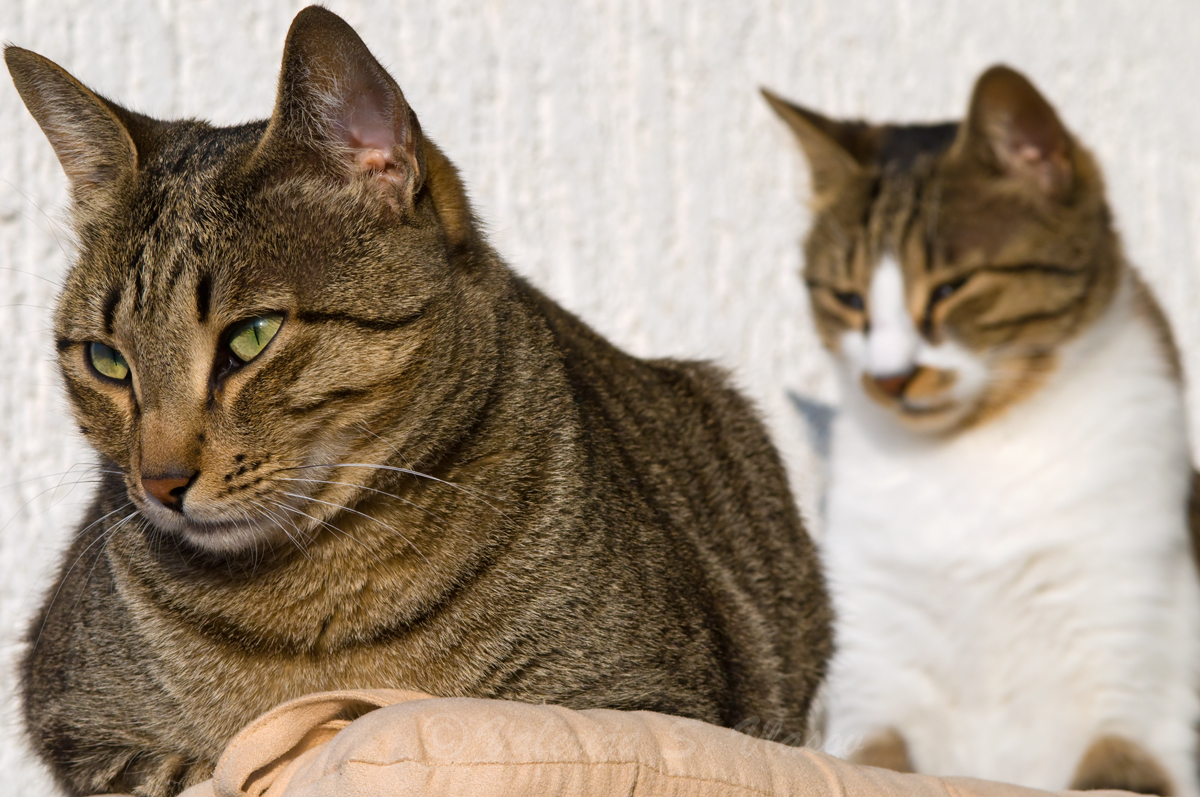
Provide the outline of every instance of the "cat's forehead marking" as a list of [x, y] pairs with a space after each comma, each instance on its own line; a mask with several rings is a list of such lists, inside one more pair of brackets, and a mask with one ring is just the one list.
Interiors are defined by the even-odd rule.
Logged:
[[952, 144], [959, 130], [959, 122], [946, 122], [933, 124], [887, 125], [882, 128], [876, 158], [877, 163], [897, 170], [908, 171], [913, 169], [920, 161], [937, 156], [946, 151]]
[[[902, 275], [931, 270], [937, 233], [937, 219], [940, 201], [941, 185], [934, 158], [929, 153], [918, 153], [906, 169], [891, 167], [881, 173], [871, 201], [864, 214], [865, 222], [863, 227], [872, 257], [884, 256], [893, 258]], [[915, 238], [920, 245], [915, 250], [912, 246]]]
[[[208, 261], [210, 239], [229, 228], [228, 212], [224, 207], [219, 184], [221, 169], [231, 153], [230, 131], [198, 126], [172, 128], [162, 145], [149, 155], [144, 167], [145, 179], [130, 205], [130, 223], [125, 260], [126, 286], [135, 316], [145, 320], [162, 313], [167, 308], [181, 309], [185, 306], [203, 321], [208, 315], [214, 289]], [[240, 143], [246, 136], [235, 130], [232, 144]]]
[[907, 307], [904, 277], [899, 263], [895, 257], [886, 254], [878, 264], [872, 276], [869, 293], [870, 326], [867, 335], [868, 369], [875, 376], [883, 377], [906, 373], [911, 369], [919, 344], [919, 335]]

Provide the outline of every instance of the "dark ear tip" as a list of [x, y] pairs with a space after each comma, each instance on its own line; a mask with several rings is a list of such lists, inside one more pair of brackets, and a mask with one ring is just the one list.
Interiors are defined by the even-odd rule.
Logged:
[[1010, 79], [1015, 78], [1024, 80], [1024, 76], [1020, 72], [1006, 64], [1000, 63], [992, 65], [981, 74], [978, 82], [989, 81], [999, 79]]
[[337, 15], [322, 5], [314, 4], [306, 7], [299, 11], [293, 21], [293, 24], [304, 22], [310, 22], [322, 19], [342, 19]]
[[767, 103], [780, 117], [792, 125], [798, 117], [808, 122], [808, 112], [804, 109], [771, 90], [765, 87], [760, 87], [760, 92]]
[[4, 55], [6, 64], [11, 72], [16, 67], [33, 62], [39, 57], [33, 52], [10, 43], [4, 46]]
[[34, 52], [8, 43], [4, 49], [5, 62], [9, 72], [22, 97], [27, 100], [26, 89], [30, 88], [55, 73], [65, 73], [59, 66], [45, 57]]
[[760, 86], [759, 90], [762, 96], [771, 108], [778, 114], [782, 114], [787, 103], [777, 94], [765, 87]]
[[340, 16], [321, 5], [310, 5], [298, 12], [291, 24], [289, 33], [293, 35], [299, 32], [314, 29], [342, 28], [349, 29], [349, 24]]
[[981, 97], [1011, 97], [1015, 95], [1039, 95], [1033, 84], [1024, 74], [1004, 64], [996, 64], [984, 71], [976, 81], [974, 95]]

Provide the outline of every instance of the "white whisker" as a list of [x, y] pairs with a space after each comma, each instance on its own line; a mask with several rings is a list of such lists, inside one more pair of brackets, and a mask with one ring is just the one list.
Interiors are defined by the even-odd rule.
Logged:
[[440, 521], [445, 522], [444, 518], [430, 510], [419, 505], [414, 502], [392, 493], [373, 488], [346, 482], [328, 480], [279, 477], [279, 481], [285, 481], [303, 483], [323, 484], [345, 486], [370, 492], [392, 498], [427, 514]]
[[281, 494], [294, 498], [310, 501], [328, 506], [343, 511], [352, 513], [374, 522], [387, 529], [398, 536], [424, 559], [427, 564], [432, 565], [426, 557], [410, 539], [390, 525], [385, 523], [377, 518], [354, 509], [337, 504], [297, 494], [285, 492]]
[[[42, 623], [32, 648], [36, 648], [57, 598], [70, 575], [81, 558], [98, 542], [105, 539], [116, 527], [102, 533], [94, 540], [76, 557], [60, 580], [59, 584], [47, 605]], [[133, 501], [128, 501], [110, 512], [100, 517], [75, 533], [77, 537], [83, 535], [92, 528], [106, 519], [132, 505]]]

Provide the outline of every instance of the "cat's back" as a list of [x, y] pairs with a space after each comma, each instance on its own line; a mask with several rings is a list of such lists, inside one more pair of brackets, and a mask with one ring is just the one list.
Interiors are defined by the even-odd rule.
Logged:
[[620, 473], [643, 494], [661, 503], [670, 525], [687, 526], [681, 520], [708, 521], [708, 530], [695, 529], [701, 538], [730, 536], [720, 523], [737, 519], [748, 522], [744, 536], [765, 546], [791, 549], [789, 556], [799, 556], [809, 542], [788, 488], [783, 465], [754, 406], [730, 384], [728, 374], [709, 362], [666, 359], [643, 360], [622, 351], [520, 279], [516, 287], [522, 302], [542, 318], [559, 354], [574, 408], [578, 407], [582, 433], [595, 453], [590, 457], [596, 467], [614, 476]]
[[[522, 280], [515, 281], [520, 302], [543, 321], [558, 353], [587, 452], [586, 477], [607, 510], [615, 539], [660, 535], [675, 578], [685, 578], [689, 568], [710, 605], [694, 607], [720, 623], [731, 642], [724, 655], [741, 661], [749, 681], [766, 678], [773, 683], [741, 684], [739, 690], [769, 694], [788, 704], [794, 695], [809, 694], [823, 676], [825, 655], [813, 656], [813, 650], [828, 652], [830, 611], [818, 557], [793, 501], [783, 465], [754, 406], [731, 385], [727, 373], [708, 362], [663, 359], [643, 360], [626, 354]], [[654, 523], [620, 528], [621, 520], [649, 511]], [[806, 687], [783, 686], [784, 680], [799, 680]]]

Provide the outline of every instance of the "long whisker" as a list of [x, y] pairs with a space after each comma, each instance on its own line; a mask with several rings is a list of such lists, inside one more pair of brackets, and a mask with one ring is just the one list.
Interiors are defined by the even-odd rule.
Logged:
[[301, 534], [300, 529], [293, 524], [289, 523], [297, 536], [295, 536], [285, 528], [281, 518], [264, 505], [256, 501], [249, 501], [249, 503], [259, 508], [285, 535], [302, 554], [312, 562], [313, 560], [306, 547], [298, 538]]
[[427, 514], [440, 521], [445, 522], [444, 518], [430, 510], [414, 502], [392, 493], [352, 483], [328, 480], [279, 477], [278, 481], [285, 481], [303, 483], [326, 484], [330, 485], [345, 486], [370, 492], [392, 498]]
[[283, 510], [293, 512], [329, 529], [333, 533], [339, 535], [359, 545], [365, 551], [371, 554], [377, 563], [383, 564], [383, 559], [369, 546], [349, 533], [326, 521], [320, 519], [299, 509], [280, 502], [268, 499], [269, 503]]
[[105, 547], [117, 530], [141, 514], [139, 509], [119, 521], [112, 527], [106, 530], [99, 538], [105, 540], [101, 546], [85, 579], [75, 603], [72, 609], [72, 614], [76, 611], [85, 593], [88, 584], [96, 566], [103, 555]]
[[297, 494], [283, 492], [282, 494], [290, 497], [322, 504], [343, 511], [349, 512], [355, 514], [372, 521], [382, 526], [398, 536], [415, 551], [428, 565], [432, 566], [432, 564], [412, 541], [406, 536], [393, 527], [374, 517], [345, 506]]
[[[58, 490], [62, 485], [61, 479], [60, 482], [50, 487], [36, 493], [27, 501], [18, 508], [0, 527], [0, 532], [4, 531], [12, 521], [17, 517], [31, 504], [39, 498], [47, 493], [52, 493]], [[73, 486], [84, 481], [83, 474], [80, 479], [69, 486]], [[51, 507], [54, 507], [52, 501]]]
[[[458, 490], [471, 497], [483, 503], [498, 514], [507, 517], [504, 512], [493, 505], [482, 497], [484, 495], [463, 486], [415, 470], [393, 466], [364, 463], [338, 463], [334, 464], [320, 464], [284, 467], [277, 469], [277, 472], [302, 469], [350, 467], [366, 468], [403, 473], [416, 477], [430, 480]], [[502, 501], [503, 499], [489, 495], [493, 500]]]
[[95, 473], [105, 474], [104, 473], [124, 476], [124, 472], [97, 468], [83, 463], [75, 463], [65, 471], [61, 472], [45, 474], [0, 485], [0, 488], [6, 489], [31, 482], [38, 481], [45, 479], [64, 476], [72, 472], [77, 468], [89, 468]]
[[[33, 277], [43, 281], [53, 286], [58, 287], [58, 283], [50, 279], [31, 271], [8, 267], [0, 267], [0, 270], [5, 270]], [[13, 209], [7, 207], [4, 209]]]
[[[98, 542], [106, 538], [114, 529], [110, 529], [101, 534], [80, 552], [61, 579], [51, 599], [47, 605], [42, 625], [33, 644], [35, 650], [44, 630], [52, 609], [62, 588], [81, 558]], [[133, 501], [129, 501], [97, 519], [76, 533], [77, 536], [84, 534], [92, 528], [106, 519], [132, 505]], [[103, 550], [102, 546], [97, 558]]]
[[70, 256], [63, 244], [63, 237], [72, 237], [66, 231], [29, 196], [16, 184], [8, 180], [0, 180], [4, 184], [9, 187], [30, 205], [37, 210], [49, 225], [51, 229], [44, 229], [31, 217], [22, 211], [12, 208], [11, 209], [35, 226], [42, 232], [51, 236], [65, 258], [69, 260]]
[[[478, 497], [471, 491], [461, 485], [446, 482], [426, 474], [412, 471], [411, 464], [396, 445], [395, 445], [367, 427], [365, 423], [359, 422], [358, 426], [365, 434], [369, 434], [382, 442], [390, 448], [396, 455], [400, 457], [406, 467], [415, 474], [426, 478], [441, 482], [450, 486], [456, 487], [465, 493], [474, 497]], [[498, 501], [503, 501], [499, 497], [480, 492], [479, 495]], [[491, 507], [494, 511], [498, 511], [495, 507]]]

